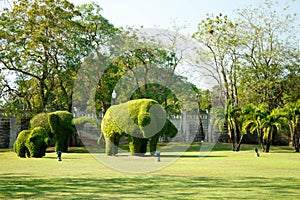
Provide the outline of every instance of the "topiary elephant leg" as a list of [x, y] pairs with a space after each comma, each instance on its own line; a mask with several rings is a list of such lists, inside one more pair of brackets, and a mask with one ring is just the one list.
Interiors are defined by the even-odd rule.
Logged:
[[105, 137], [106, 149], [106, 153], [108, 156], [112, 156], [113, 154], [113, 149], [112, 151], [113, 144], [110, 137]]
[[118, 135], [114, 137], [113, 140], [113, 155], [119, 154], [118, 153], [118, 148], [119, 146], [120, 136]]
[[106, 154], [109, 156], [116, 155], [118, 152], [118, 148], [119, 144], [120, 136], [117, 136], [113, 137], [105, 137], [106, 145]]
[[141, 146], [140, 151], [139, 153], [142, 155], [143, 155], [147, 152], [147, 148], [148, 140], [147, 138], [142, 138], [141, 142]]
[[158, 134], [156, 135], [152, 137], [151, 136], [150, 143], [150, 153], [152, 157], [154, 155], [156, 151], [157, 145], [159, 139], [159, 135]]
[[128, 139], [129, 149], [131, 153], [131, 155], [140, 155], [141, 151], [140, 153], [142, 144], [142, 138], [135, 137], [131, 136], [130, 135]]

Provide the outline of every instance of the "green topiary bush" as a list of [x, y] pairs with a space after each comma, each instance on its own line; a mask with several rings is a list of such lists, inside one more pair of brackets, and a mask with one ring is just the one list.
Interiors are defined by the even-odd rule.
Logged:
[[158, 141], [161, 136], [166, 136], [170, 138], [172, 138], [176, 136], [178, 131], [177, 129], [172, 122], [168, 119], [167, 119], [164, 126], [158, 134], [151, 138], [150, 143], [150, 151], [151, 155], [154, 155], [156, 150]]
[[47, 147], [50, 145], [51, 140], [45, 128], [40, 127], [36, 127], [32, 130], [25, 130], [20, 132], [14, 144], [14, 150], [17, 154], [17, 156], [22, 157], [42, 157], [45, 155]]
[[76, 128], [81, 130], [82, 128], [83, 130], [83, 126], [88, 123], [92, 124], [95, 128], [100, 128], [100, 126], [96, 120], [97, 119], [91, 118], [93, 117], [89, 117], [83, 116], [85, 117], [74, 118], [72, 121], [72, 125], [73, 123], [76, 127]]
[[110, 107], [103, 118], [101, 125], [101, 129], [104, 135], [106, 143], [106, 151], [107, 155], [113, 155], [118, 154], [117, 149], [119, 142], [120, 137], [127, 135], [128, 137], [129, 148], [132, 155], [142, 155], [146, 153], [148, 140], [150, 140], [150, 151], [156, 150], [156, 147], [159, 137], [163, 135], [167, 135], [173, 137], [177, 134], [177, 130], [175, 126], [166, 118], [166, 114], [164, 110], [155, 100], [149, 99], [140, 99], [138, 100], [132, 100], [125, 103], [113, 106]]
[[28, 137], [25, 145], [26, 145], [29, 151], [30, 155], [30, 157], [41, 157], [45, 156], [46, 150], [49, 145], [50, 145], [51, 141], [51, 140], [46, 130], [47, 129], [45, 129], [41, 127], [37, 127], [33, 129]]
[[69, 144], [69, 139], [70, 135], [76, 133], [76, 129], [73, 123], [72, 124], [73, 114], [67, 111], [57, 111], [48, 114], [48, 122], [55, 141], [55, 151], [59, 151], [66, 152], [68, 149]]
[[30, 120], [29, 127], [29, 129], [32, 130], [36, 127], [43, 127], [47, 132], [51, 139], [53, 137], [50, 127], [50, 126], [48, 122], [48, 114], [46, 113], [40, 113], [36, 115]]
[[14, 150], [17, 154], [17, 156], [22, 157], [30, 157], [30, 154], [28, 148], [26, 147], [26, 143], [27, 139], [29, 136], [31, 132], [31, 130], [24, 130], [19, 133], [17, 138], [15, 142], [14, 143], [13, 148]]
[[68, 150], [69, 142], [69, 138], [71, 134], [75, 134], [76, 130], [75, 126], [73, 122], [73, 114], [67, 111], [54, 111], [56, 112], [46, 113], [40, 113], [33, 117], [30, 121], [30, 129], [32, 130], [37, 127], [43, 127], [51, 138], [54, 140], [55, 150], [58, 151], [66, 152]]

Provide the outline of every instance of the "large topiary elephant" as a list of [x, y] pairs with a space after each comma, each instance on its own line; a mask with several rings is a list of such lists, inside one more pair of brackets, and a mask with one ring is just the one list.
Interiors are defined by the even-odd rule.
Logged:
[[30, 124], [30, 129], [32, 129], [36, 127], [41, 127], [45, 128], [51, 138], [54, 138], [55, 147], [55, 151], [60, 151], [65, 152], [68, 150], [69, 140], [70, 135], [76, 133], [76, 129], [72, 121], [73, 119], [73, 114], [67, 111], [56, 111], [54, 112], [46, 113], [42, 113], [38, 114], [31, 119]]
[[106, 144], [106, 151], [107, 155], [116, 155], [118, 152], [119, 141], [122, 136], [127, 136], [128, 138], [129, 148], [132, 155], [143, 155], [146, 153], [148, 140], [150, 143], [150, 153], [153, 155], [156, 150], [156, 146], [161, 135], [166, 135], [170, 137], [174, 137], [177, 133], [176, 127], [166, 118], [166, 114], [162, 106], [158, 104], [155, 100], [149, 99], [140, 99], [138, 100], [132, 100], [122, 104], [111, 106], [107, 111], [104, 116], [102, 120], [101, 127], [102, 132], [105, 138]]
[[21, 157], [41, 157], [45, 156], [45, 153], [47, 148], [50, 144], [51, 140], [47, 132], [44, 128], [40, 127], [35, 127], [34, 129], [30, 130], [24, 130], [20, 132], [15, 142], [14, 143], [14, 150], [20, 158]]

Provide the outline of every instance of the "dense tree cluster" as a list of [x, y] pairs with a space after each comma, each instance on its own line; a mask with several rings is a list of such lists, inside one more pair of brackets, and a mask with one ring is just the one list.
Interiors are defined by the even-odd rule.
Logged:
[[[199, 23], [198, 30], [193, 36], [196, 40], [204, 46], [206, 50], [206, 54], [202, 57], [201, 61], [205, 63], [206, 74], [216, 81], [216, 85], [214, 95], [220, 101], [214, 101], [215, 115], [215, 122], [223, 128], [225, 124], [233, 150], [238, 151], [243, 138], [242, 123], [246, 121], [259, 135], [261, 144], [266, 139], [268, 151], [272, 136], [277, 131], [279, 134], [279, 124], [283, 125], [283, 117], [279, 117], [280, 109], [286, 108], [300, 99], [299, 93], [300, 77], [299, 57], [300, 53], [298, 45], [299, 41], [294, 33], [293, 21], [295, 20], [295, 15], [284, 12], [289, 9], [285, 6], [280, 13], [275, 9], [278, 4], [271, 1], [266, 1], [256, 9], [250, 6], [236, 12], [238, 17], [230, 20], [228, 16], [220, 14], [216, 16], [209, 15]], [[217, 111], [218, 107], [226, 111], [222, 112]], [[249, 121], [249, 113], [251, 113], [253, 118]], [[297, 131], [297, 122], [293, 129]], [[253, 123], [260, 127], [254, 128]], [[244, 116], [243, 112], [250, 112]], [[296, 118], [299, 119], [299, 114], [296, 114]], [[258, 116], [256, 112], [261, 112]], [[221, 117], [217, 120], [217, 116]], [[285, 132], [289, 132], [286, 128]], [[295, 137], [292, 133], [291, 137]]]

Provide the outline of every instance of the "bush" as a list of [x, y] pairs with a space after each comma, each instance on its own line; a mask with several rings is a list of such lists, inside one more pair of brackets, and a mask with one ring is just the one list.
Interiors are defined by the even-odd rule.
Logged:
[[100, 128], [99, 124], [98, 123], [94, 118], [90, 117], [83, 116], [85, 117], [81, 117], [72, 119], [72, 124], [76, 126], [76, 128], [81, 130], [82, 128], [83, 130], [83, 126], [88, 123], [92, 124], [95, 128]]
[[68, 149], [69, 144], [69, 139], [70, 135], [76, 133], [76, 129], [73, 123], [73, 114], [67, 111], [54, 111], [56, 112], [46, 113], [40, 113], [33, 117], [30, 121], [30, 129], [32, 130], [37, 127], [43, 127], [46, 131], [50, 137], [54, 139], [55, 150], [58, 151], [66, 152]]
[[28, 149], [25, 144], [26, 144], [27, 139], [31, 132], [31, 130], [24, 130], [19, 133], [17, 138], [15, 142], [14, 143], [13, 147], [14, 151], [17, 153], [17, 156], [22, 157], [30, 157], [30, 154]]
[[48, 114], [46, 113], [40, 113], [36, 115], [30, 120], [29, 127], [29, 129], [32, 130], [37, 127], [43, 127], [47, 132], [51, 139], [53, 137], [50, 127], [49, 123], [48, 122]]
[[47, 148], [50, 144], [50, 138], [45, 128], [39, 127], [37, 127], [32, 130], [24, 130], [20, 132], [14, 144], [14, 150], [17, 154], [17, 156], [22, 157], [43, 157], [45, 154]]
[[142, 154], [146, 153], [147, 144], [150, 139], [150, 150], [156, 150], [156, 147], [159, 137], [163, 135], [167, 135], [173, 138], [177, 133], [177, 128], [167, 119], [166, 121], [166, 114], [164, 110], [156, 101], [149, 99], [140, 99], [138, 100], [132, 100], [122, 104], [111, 106], [107, 111], [102, 121], [101, 125], [101, 129], [104, 135], [106, 142], [106, 149], [107, 155], [114, 155], [118, 152], [114, 149], [118, 147], [119, 141], [118, 137], [124, 136], [128, 136], [129, 147], [131, 154]]
[[168, 119], [167, 118], [164, 126], [160, 132], [155, 136], [151, 138], [150, 143], [150, 151], [151, 155], [154, 155], [155, 153], [158, 141], [161, 136], [165, 136], [171, 138], [175, 137], [176, 136], [178, 131], [177, 129], [172, 122]]
[[27, 137], [26, 145], [29, 151], [30, 155], [30, 157], [41, 157], [45, 156], [46, 150], [48, 146], [49, 146], [51, 141], [46, 129], [45, 129], [41, 127], [37, 127], [32, 130], [28, 138]]
[[59, 151], [66, 152], [68, 149], [68, 144], [70, 135], [76, 133], [76, 129], [72, 122], [73, 117], [72, 113], [71, 113], [67, 111], [57, 111], [48, 114], [48, 122], [55, 141], [55, 151]]

